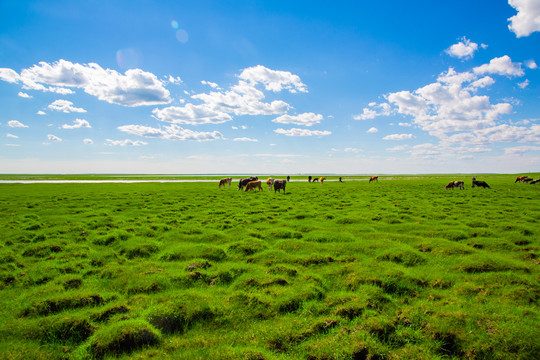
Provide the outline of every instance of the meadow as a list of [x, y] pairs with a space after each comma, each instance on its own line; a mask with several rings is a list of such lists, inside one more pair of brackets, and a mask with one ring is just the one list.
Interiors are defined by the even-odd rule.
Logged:
[[[236, 191], [237, 179], [230, 189], [218, 189], [217, 182], [184, 183], [84, 184], [0, 184], [0, 359], [101, 359], [105, 358], [172, 359], [536, 359], [540, 353], [539, 301], [540, 293], [540, 185], [514, 184], [515, 175], [481, 175], [493, 189], [471, 188], [470, 175], [381, 177], [379, 182], [355, 181], [312, 183], [299, 179], [288, 184], [285, 193]], [[465, 190], [445, 190], [444, 186], [452, 179], [465, 179]]]

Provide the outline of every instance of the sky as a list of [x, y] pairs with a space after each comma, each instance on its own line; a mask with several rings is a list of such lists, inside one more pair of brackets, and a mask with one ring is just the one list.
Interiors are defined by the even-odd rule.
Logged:
[[540, 172], [540, 0], [370, 1], [194, 1], [0, 0], [0, 173], [255, 174], [410, 174], [433, 173], [523, 173]]

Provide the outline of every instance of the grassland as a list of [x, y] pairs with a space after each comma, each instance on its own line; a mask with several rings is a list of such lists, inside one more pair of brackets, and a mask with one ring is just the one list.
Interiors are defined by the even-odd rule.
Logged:
[[287, 185], [287, 194], [269, 192], [247, 193], [217, 188], [217, 183], [58, 184], [0, 184], [0, 359], [166, 358], [171, 359], [421, 359], [471, 358], [486, 359], [535, 359], [540, 352], [539, 301], [540, 293], [540, 185], [514, 184], [515, 175], [479, 176], [490, 184], [493, 189], [471, 189], [468, 176], [465, 191], [443, 189], [448, 179], [456, 176], [399, 177], [370, 184], [365, 181], [327, 182], [322, 185], [296, 181]]

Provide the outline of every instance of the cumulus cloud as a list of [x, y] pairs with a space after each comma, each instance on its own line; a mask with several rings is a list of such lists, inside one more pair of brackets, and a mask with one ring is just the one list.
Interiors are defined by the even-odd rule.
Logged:
[[533, 60], [527, 60], [525, 63], [526, 66], [530, 69], [537, 69], [538, 66], [537, 65], [535, 61]]
[[204, 85], [207, 85], [215, 89], [220, 89], [217, 83], [212, 82], [203, 80], [203, 81], [200, 82]]
[[399, 122], [398, 125], [404, 127], [410, 127], [413, 125], [409, 123]]
[[378, 131], [378, 129], [374, 127], [371, 127], [370, 129], [365, 132], [370, 133], [377, 133]]
[[60, 111], [66, 113], [77, 112], [82, 113], [86, 112], [86, 110], [82, 108], [78, 108], [73, 106], [73, 103], [67, 100], [63, 100], [59, 99], [60, 100], [56, 100], [48, 106], [48, 108], [56, 111]]
[[11, 69], [7, 68], [0, 68], [0, 80], [11, 83], [16, 83], [20, 81], [20, 77], [18, 73]]
[[517, 14], [508, 19], [510, 23], [508, 27], [510, 31], [514, 32], [518, 38], [528, 36], [532, 33], [540, 30], [540, 3], [536, 0], [509, 0], [509, 5], [513, 7], [517, 10]]
[[307, 113], [304, 113], [296, 115], [283, 115], [273, 120], [271, 122], [286, 124], [290, 124], [307, 126], [311, 126], [319, 123], [323, 118], [322, 114], [317, 114], [311, 112]]
[[181, 84], [183, 82], [179, 76], [176, 77], [176, 78], [170, 75], [169, 76], [167, 80], [169, 83], [174, 84]]
[[91, 128], [91, 127], [88, 121], [83, 119], [75, 119], [72, 125], [64, 124], [62, 126], [63, 129], [70, 129], [87, 128]]
[[451, 56], [456, 57], [462, 59], [468, 59], [473, 58], [474, 52], [478, 50], [478, 44], [471, 41], [465, 37], [463, 37], [460, 42], [449, 47], [445, 52]]
[[234, 138], [233, 141], [242, 142], [258, 142], [258, 139], [256, 139], [245, 137], [242, 137], [238, 138]]
[[19, 138], [18, 136], [8, 133], [7, 132], [6, 137], [10, 138], [14, 138], [15, 139]]
[[404, 140], [413, 139], [415, 135], [411, 134], [392, 134], [384, 137], [383, 136], [383, 140], [400, 140], [398, 141]]
[[329, 131], [312, 130], [304, 129], [294, 128], [287, 130], [280, 128], [277, 129], [273, 131], [279, 134], [287, 136], [326, 136], [331, 134], [331, 132]]
[[55, 142], [61, 142], [62, 140], [62, 139], [54, 135], [50, 134], [47, 135], [48, 140]]
[[261, 65], [257, 65], [257, 66], [244, 69], [238, 77], [242, 80], [244, 80], [253, 85], [259, 84], [263, 84], [266, 90], [269, 90], [274, 92], [278, 92], [284, 89], [288, 90], [293, 93], [298, 91], [301, 92], [307, 92], [307, 88], [305, 84], [303, 84], [299, 76], [286, 71], [271, 70]]
[[19, 97], [26, 98], [31, 98], [33, 97], [28, 94], [23, 92], [19, 92], [18, 95]]
[[364, 150], [357, 148], [353, 148], [349, 147], [344, 149], [344, 152], [351, 153], [356, 153], [354, 154], [362, 152]]
[[158, 80], [154, 74], [138, 69], [129, 69], [123, 74], [111, 69], [104, 69], [96, 63], [83, 64], [73, 63], [62, 59], [53, 63], [42, 62], [27, 69], [23, 69], [20, 75], [10, 69], [0, 69], [0, 79], [11, 82], [21, 82], [24, 89], [28, 89], [54, 92], [63, 94], [74, 93], [70, 88], [81, 88], [88, 94], [107, 102], [125, 106], [136, 106], [165, 104], [171, 102], [170, 93], [164, 86], [164, 82]]
[[23, 124], [20, 122], [16, 120], [12, 120], [8, 121], [8, 126], [13, 128], [17, 128], [19, 127], [24, 128], [28, 128], [28, 126]]
[[46, 113], [44, 111], [40, 110], [39, 111], [38, 110], [36, 114], [41, 115], [45, 115]]
[[366, 120], [373, 119], [378, 116], [387, 116], [391, 114], [391, 107], [388, 103], [384, 103], [378, 104], [373, 102], [369, 104], [368, 103], [368, 107], [363, 109], [362, 114], [354, 115], [352, 119], [359, 120]]
[[121, 140], [116, 140], [106, 139], [105, 145], [110, 146], [143, 146], [149, 144], [146, 142], [138, 140], [134, 141], [129, 139]]
[[155, 128], [139, 125], [127, 125], [118, 127], [118, 130], [143, 137], [152, 138], [158, 138], [168, 140], [174, 140], [185, 141], [189, 140], [194, 141], [209, 141], [223, 139], [223, 135], [217, 131], [209, 132], [198, 132], [187, 129], [184, 129], [177, 125], [173, 124], [162, 128]]
[[513, 63], [511, 59], [508, 55], [504, 55], [504, 56], [497, 58], [492, 59], [489, 64], [485, 64], [480, 66], [473, 69], [474, 73], [479, 74], [487, 74], [485, 73], [502, 75], [510, 77], [520, 76], [524, 76], [524, 72], [521, 67], [521, 63]]
[[209, 124], [217, 124], [232, 120], [232, 117], [228, 114], [224, 112], [216, 110], [213, 107], [206, 104], [196, 105], [190, 103], [180, 107], [173, 106], [162, 109], [155, 109], [152, 111], [154, 115], [158, 120], [175, 124], [188, 124], [192, 125]]
[[92, 139], [86, 138], [84, 140], [83, 138], [83, 143], [86, 145], [92, 145], [94, 143]]

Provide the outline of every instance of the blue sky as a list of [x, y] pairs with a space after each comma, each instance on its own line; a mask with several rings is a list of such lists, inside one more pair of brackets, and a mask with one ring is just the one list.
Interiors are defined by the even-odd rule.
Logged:
[[273, 174], [319, 173], [364, 174], [404, 173], [522, 173], [540, 171], [540, 40], [540, 0], [476, 1], [371, 1], [43, 1], [2, 0], [0, 6], [0, 173], [226, 173]]

